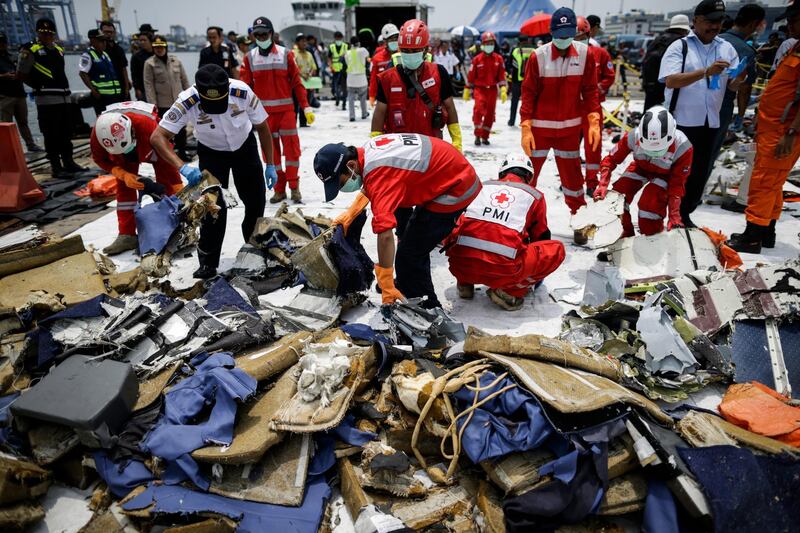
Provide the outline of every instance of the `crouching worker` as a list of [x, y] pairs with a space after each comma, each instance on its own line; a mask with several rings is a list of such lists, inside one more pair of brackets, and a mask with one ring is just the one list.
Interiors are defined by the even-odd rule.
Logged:
[[[117, 213], [119, 234], [115, 240], [102, 251], [107, 255], [115, 255], [138, 248], [134, 210], [139, 202], [139, 192], [156, 196], [165, 194], [172, 195], [181, 190], [183, 186], [178, 170], [155, 152], [150, 143], [151, 135], [158, 125], [157, 108], [152, 104], [136, 101], [109, 105], [104, 113], [99, 116], [91, 134], [90, 143], [92, 158], [99, 167], [117, 178]], [[138, 176], [140, 163], [151, 163], [155, 172], [155, 180]]]
[[469, 206], [445, 245], [451, 273], [457, 278], [459, 296], [468, 299], [473, 297], [475, 283], [489, 286], [487, 293], [493, 302], [504, 309], [511, 311], [520, 309], [530, 288], [556, 270], [565, 258], [564, 246], [560, 241], [551, 240], [546, 217], [546, 203], [542, 193], [529, 184], [534, 176], [533, 165], [525, 155], [510, 154], [503, 163], [497, 181], [485, 182], [479, 195]]
[[634, 230], [629, 210], [629, 205], [638, 191], [645, 187], [638, 202], [639, 231], [645, 235], [657, 234], [663, 230], [663, 218], [668, 215], [667, 230], [683, 226], [680, 211], [680, 204], [685, 192], [685, 183], [691, 169], [693, 150], [691, 143], [682, 131], [676, 129], [676, 122], [670, 113], [663, 106], [654, 106], [645, 112], [636, 130], [626, 133], [608, 155], [602, 160], [599, 184], [593, 195], [595, 200], [604, 199], [607, 193], [612, 171], [632, 153], [634, 158], [623, 174], [613, 185], [612, 189], [624, 195], [625, 203], [623, 218], [623, 237], [634, 236]]
[[[374, 137], [362, 149], [338, 143], [325, 145], [315, 156], [314, 171], [324, 183], [326, 201], [332, 201], [340, 192], [361, 192], [349, 210], [334, 221], [346, 230], [371, 201], [372, 207], [372, 227], [377, 236], [378, 260], [375, 269], [384, 305], [403, 298], [428, 297], [423, 305], [428, 308], [441, 307], [433, 286], [430, 268], [430, 254], [452, 231], [460, 215], [480, 191], [481, 185], [473, 167], [454, 146], [440, 139], [416, 134], [389, 134]], [[393, 230], [397, 225], [395, 214], [398, 208], [414, 208], [396, 250]], [[394, 272], [396, 266], [396, 285]]]

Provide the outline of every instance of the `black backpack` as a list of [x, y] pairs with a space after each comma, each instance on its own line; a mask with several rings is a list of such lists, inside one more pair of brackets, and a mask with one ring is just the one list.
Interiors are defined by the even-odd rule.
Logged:
[[678, 34], [669, 32], [665, 32], [656, 37], [650, 44], [647, 49], [643, 58], [641, 74], [644, 90], [653, 89], [660, 85], [658, 81], [658, 77], [662, 58], [666, 50], [673, 42], [682, 37]]

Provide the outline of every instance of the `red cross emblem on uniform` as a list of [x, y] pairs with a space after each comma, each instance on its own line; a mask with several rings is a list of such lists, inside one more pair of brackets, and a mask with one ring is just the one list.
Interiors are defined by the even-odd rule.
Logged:
[[384, 138], [374, 140], [374, 143], [376, 147], [382, 147], [391, 143], [395, 140], [391, 137], [382, 137]]
[[495, 193], [491, 197], [491, 202], [492, 206], [504, 209], [508, 207], [515, 201], [515, 197], [508, 191], [503, 189]]

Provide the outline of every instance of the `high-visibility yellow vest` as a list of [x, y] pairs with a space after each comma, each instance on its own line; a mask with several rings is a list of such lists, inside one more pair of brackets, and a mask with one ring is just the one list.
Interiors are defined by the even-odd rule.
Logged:
[[521, 81], [524, 79], [525, 69], [526, 64], [528, 60], [533, 52], [533, 48], [524, 48], [516, 47], [512, 52], [512, 59], [516, 62], [517, 68], [517, 81]]
[[363, 61], [359, 61], [358, 52], [359, 48], [352, 48], [346, 53], [347, 61], [347, 70], [348, 74], [366, 74], [366, 66]]
[[332, 72], [341, 72], [344, 66], [343, 62], [343, 58], [349, 48], [348, 44], [344, 43], [338, 47], [334, 42], [329, 45], [330, 56], [332, 64]]
[[116, 72], [110, 58], [106, 52], [102, 52], [102, 56], [91, 47], [88, 52], [92, 60], [92, 66], [88, 74], [92, 84], [101, 95], [110, 96], [120, 95], [122, 91], [119, 81], [116, 77]]

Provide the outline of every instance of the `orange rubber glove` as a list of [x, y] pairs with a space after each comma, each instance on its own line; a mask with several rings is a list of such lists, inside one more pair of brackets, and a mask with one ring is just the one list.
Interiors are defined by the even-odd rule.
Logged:
[[685, 228], [680, 211], [681, 201], [682, 201], [681, 197], [675, 196], [670, 196], [668, 200], [668, 222], [667, 227], [668, 231], [677, 228]]
[[121, 167], [117, 166], [112, 168], [112, 173], [118, 180], [123, 181], [126, 186], [132, 189], [139, 190], [144, 190], [144, 185], [136, 174], [126, 171]]
[[588, 113], [587, 117], [589, 125], [588, 134], [588, 141], [592, 148], [592, 150], [596, 150], [600, 147], [601, 139], [602, 139], [600, 125], [600, 113], [596, 112]]
[[521, 123], [522, 136], [521, 139], [521, 146], [525, 154], [530, 158], [532, 151], [536, 148], [535, 142], [531, 128], [531, 120], [526, 120]]
[[353, 203], [347, 210], [333, 219], [332, 223], [334, 226], [341, 225], [345, 234], [346, 234], [349, 227], [357, 216], [366, 208], [369, 203], [369, 198], [359, 191], [356, 195], [355, 201]]
[[375, 263], [375, 271], [378, 284], [382, 292], [382, 303], [385, 305], [391, 304], [399, 300], [403, 300], [406, 298], [395, 288], [394, 277], [394, 269], [390, 267], [389, 268], [385, 268]]

